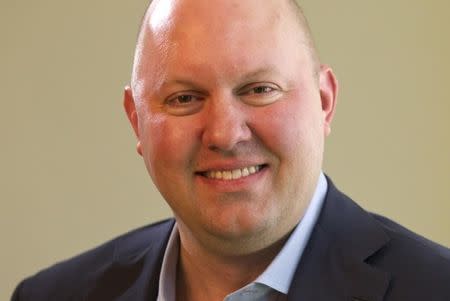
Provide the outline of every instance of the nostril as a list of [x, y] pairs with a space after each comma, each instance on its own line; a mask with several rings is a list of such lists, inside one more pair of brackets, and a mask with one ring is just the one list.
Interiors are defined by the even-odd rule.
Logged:
[[220, 148], [214, 145], [210, 145], [209, 144], [208, 149], [214, 152], [217, 152], [221, 150]]

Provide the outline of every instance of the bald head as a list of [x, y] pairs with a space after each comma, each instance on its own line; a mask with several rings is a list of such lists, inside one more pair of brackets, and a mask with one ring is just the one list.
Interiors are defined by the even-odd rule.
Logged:
[[[184, 26], [183, 18], [184, 13], [179, 11], [184, 9], [188, 10], [193, 4], [198, 4], [196, 0], [150, 0], [147, 10], [145, 14], [140, 28], [136, 50], [133, 71], [132, 86], [136, 86], [136, 79], [138, 70], [141, 66], [144, 45], [149, 37], [149, 31], [154, 35], [160, 34], [166, 31], [165, 28], [172, 26], [178, 21], [178, 26]], [[298, 39], [300, 47], [308, 52], [313, 66], [312, 69], [316, 79], [320, 68], [319, 59], [308, 22], [299, 4], [294, 0], [286, 0], [281, 6], [279, 0], [276, 0], [267, 6], [271, 12], [274, 19], [294, 20], [298, 30], [289, 38], [294, 39]], [[212, 1], [205, 1], [210, 5], [214, 5], [214, 7], [224, 6], [228, 2], [233, 2], [228, 0], [226, 1], [216, 1], [215, 5]], [[218, 26], [231, 25], [218, 19]], [[207, 29], [215, 25], [206, 22], [202, 25]], [[178, 20], [174, 16], [174, 10], [178, 10]], [[244, 25], [247, 21], [243, 15], [241, 21]], [[262, 9], [259, 5], [256, 9]], [[260, 35], [264, 35], [263, 30]], [[155, 45], [161, 47], [164, 45]]]
[[304, 43], [310, 53], [312, 61], [314, 62], [316, 75], [318, 73], [320, 62], [316, 47], [314, 41], [311, 29], [304, 13], [297, 1], [293, 0], [288, 0], [291, 8], [295, 16], [299, 26], [299, 31], [303, 33], [304, 37]]

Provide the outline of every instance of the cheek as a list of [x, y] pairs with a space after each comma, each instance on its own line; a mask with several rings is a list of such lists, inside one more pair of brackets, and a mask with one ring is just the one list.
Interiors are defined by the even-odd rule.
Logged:
[[305, 151], [313, 144], [315, 140], [319, 139], [320, 131], [321, 118], [319, 101], [303, 100], [302, 95], [292, 95], [292, 97], [263, 108], [255, 114], [253, 122], [256, 134], [269, 149], [281, 156], [289, 158], [300, 152]]
[[174, 121], [174, 117], [169, 117], [156, 114], [144, 121], [141, 127], [141, 141], [144, 154], [144, 159], [153, 178], [164, 175], [164, 173], [172, 171], [174, 168], [179, 169], [183, 169], [190, 160], [195, 139], [195, 133], [189, 130], [192, 128], [184, 124], [183, 120], [178, 119]]

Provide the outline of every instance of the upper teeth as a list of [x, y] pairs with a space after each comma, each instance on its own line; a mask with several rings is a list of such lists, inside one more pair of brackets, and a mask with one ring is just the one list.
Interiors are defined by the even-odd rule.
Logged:
[[229, 180], [233, 180], [248, 176], [255, 173], [259, 171], [261, 167], [259, 165], [255, 165], [255, 166], [246, 167], [241, 169], [228, 170], [218, 171], [210, 171], [206, 172], [206, 176], [207, 178], [216, 179]]

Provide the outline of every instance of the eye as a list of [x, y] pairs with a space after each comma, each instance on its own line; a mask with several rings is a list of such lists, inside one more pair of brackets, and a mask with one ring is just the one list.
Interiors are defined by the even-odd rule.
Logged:
[[190, 102], [195, 100], [195, 97], [192, 95], [180, 95], [171, 100], [172, 105], [173, 104], [186, 104]]
[[264, 106], [272, 103], [279, 99], [282, 95], [282, 91], [280, 87], [274, 84], [270, 83], [256, 83], [250, 84], [245, 86], [239, 90], [238, 94], [244, 102], [250, 105], [257, 106]]
[[255, 94], [260, 94], [269, 93], [275, 90], [274, 89], [274, 88], [267, 86], [259, 86], [251, 89], [253, 90], [249, 92]]
[[196, 93], [192, 92], [182, 92], [171, 95], [167, 98], [165, 102], [166, 111], [170, 114], [175, 115], [187, 115], [192, 114], [198, 111], [201, 107], [203, 103], [204, 98]]

